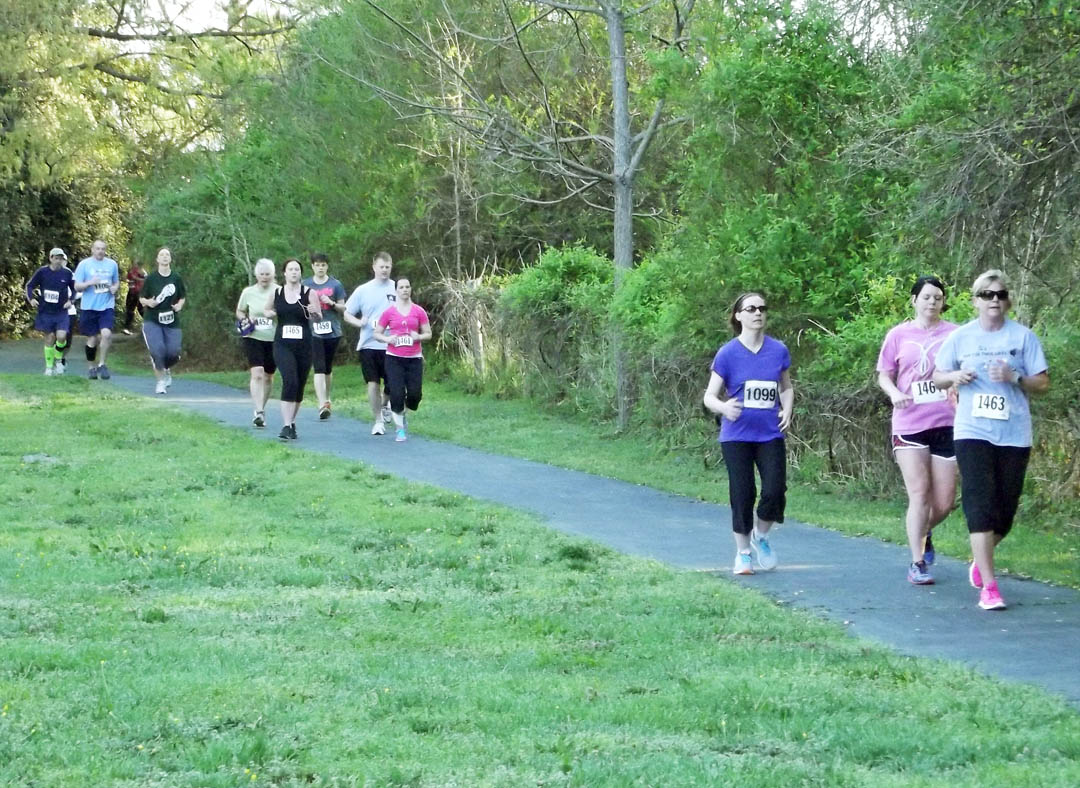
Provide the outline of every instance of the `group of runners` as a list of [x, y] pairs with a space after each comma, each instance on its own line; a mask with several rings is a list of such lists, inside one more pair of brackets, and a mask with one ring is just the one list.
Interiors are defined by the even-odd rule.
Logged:
[[[1046, 358], [1036, 334], [1007, 317], [1011, 303], [1007, 275], [994, 268], [976, 277], [970, 292], [977, 317], [961, 327], [942, 318], [948, 308], [946, 285], [936, 276], [920, 276], [909, 291], [913, 317], [888, 331], [877, 359], [878, 385], [892, 402], [891, 442], [908, 497], [905, 525], [910, 555], [906, 578], [914, 585], [934, 584], [932, 531], [954, 508], [958, 474], [973, 558], [968, 574], [983, 609], [1005, 609], [994, 572], [994, 551], [1013, 526], [1033, 441], [1029, 396], [1047, 391], [1050, 383]], [[356, 348], [372, 415], [371, 435], [383, 435], [391, 423], [398, 442], [407, 440], [407, 410], [416, 411], [422, 398], [423, 344], [433, 336], [427, 311], [413, 302], [409, 279], [392, 280], [392, 256], [380, 251], [372, 261], [372, 278], [347, 296], [342, 282], [330, 276], [327, 254], [311, 255], [311, 276], [304, 278], [298, 258], [284, 260], [282, 285], [276, 284], [274, 262], [263, 257], [254, 266], [255, 283], [241, 291], [235, 313], [249, 367], [254, 428], [266, 427], [266, 409], [276, 372], [281, 371], [281, 440], [297, 440], [296, 420], [312, 368], [321, 421], [331, 417], [334, 361], [345, 322], [361, 330]], [[734, 335], [715, 355], [703, 403], [721, 424], [718, 436], [728, 474], [736, 575], [774, 569], [779, 561], [768, 536], [773, 525], [784, 520], [786, 504], [786, 432], [792, 421], [794, 397], [788, 348], [765, 333], [768, 307], [761, 291], [741, 294], [728, 315]], [[72, 273], [64, 249], [52, 248], [48, 262], [26, 283], [27, 300], [38, 310], [34, 328], [45, 333], [45, 375], [63, 374], [77, 300], [79, 330], [85, 336], [89, 378], [110, 378], [107, 362], [120, 272], [100, 239]], [[142, 331], [160, 394], [168, 392], [181, 347], [179, 316], [187, 296], [183, 281], [172, 269], [169, 248], [158, 251], [155, 271], [141, 279], [135, 304], [143, 309]], [[762, 483], [758, 497], [755, 467]]]
[[372, 415], [371, 435], [384, 435], [388, 424], [393, 424], [396, 442], [407, 441], [407, 410], [417, 411], [422, 398], [423, 344], [433, 336], [427, 311], [412, 301], [412, 286], [407, 278], [391, 279], [392, 257], [381, 251], [373, 257], [371, 280], [357, 287], [347, 299], [343, 283], [329, 275], [328, 256], [320, 252], [311, 256], [312, 276], [303, 279], [301, 261], [292, 257], [283, 262], [283, 285], [276, 285], [274, 261], [263, 257], [254, 267], [256, 282], [242, 291], [236, 306], [237, 329], [241, 336], [250, 371], [249, 388], [254, 410], [252, 425], [257, 428], [266, 427], [266, 408], [276, 371], [281, 373], [281, 440], [297, 440], [296, 421], [309, 374], [314, 370], [314, 386], [319, 404], [318, 415], [322, 421], [331, 417], [334, 360], [345, 322], [360, 329], [357, 351]]
[[[107, 244], [100, 239], [93, 242], [90, 255], [79, 262], [73, 272], [67, 267], [68, 257], [62, 248], [53, 248], [49, 254], [49, 263], [37, 270], [26, 284], [26, 299], [37, 311], [34, 327], [45, 334], [45, 375], [58, 375], [66, 372], [66, 358], [75, 324], [86, 339], [85, 352], [89, 379], [110, 379], [111, 374], [106, 362], [115, 326], [116, 295], [120, 285], [119, 266], [107, 253]], [[165, 394], [172, 382], [171, 368], [179, 361], [182, 334], [179, 325], [179, 314], [184, 305], [186, 293], [183, 281], [171, 268], [171, 251], [163, 247], [158, 253], [156, 271], [141, 278], [136, 298], [143, 315], [142, 331], [156, 379], [156, 393]], [[132, 305], [127, 317], [129, 327], [132, 319]]]
[[[994, 572], [994, 550], [1013, 526], [1033, 441], [1029, 396], [1045, 392], [1050, 384], [1047, 361], [1036, 334], [1007, 317], [1011, 303], [1007, 276], [995, 268], [977, 276], [970, 291], [977, 317], [962, 327], [941, 319], [947, 308], [946, 286], [936, 276], [920, 276], [910, 290], [914, 317], [887, 332], [877, 362], [878, 384], [892, 402], [892, 449], [906, 488], [908, 503], [905, 522], [911, 557], [906, 576], [913, 585], [933, 585], [934, 552], [931, 532], [954, 509], [958, 470], [962, 502], [973, 558], [968, 571], [970, 584], [979, 590], [978, 606], [989, 611], [1006, 608]], [[727, 469], [736, 553], [734, 574], [753, 574], [755, 562], [763, 570], [776, 568], [778, 561], [768, 535], [774, 523], [783, 522], [786, 502], [786, 454], [784, 434], [791, 422], [794, 396], [789, 370], [791, 357], [783, 343], [765, 334], [767, 303], [762, 292], [741, 294], [732, 307], [729, 321], [736, 336], [717, 351], [703, 403], [720, 421], [719, 439]], [[754, 468], [760, 476], [761, 494], [757, 495]]]

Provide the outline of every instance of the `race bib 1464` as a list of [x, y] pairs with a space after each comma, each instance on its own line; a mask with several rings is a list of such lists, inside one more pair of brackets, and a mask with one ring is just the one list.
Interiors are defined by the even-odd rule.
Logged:
[[915, 404], [923, 404], [935, 402], [945, 401], [947, 397], [945, 393], [937, 388], [932, 380], [924, 380], [920, 381], [914, 381], [911, 385], [911, 393]]

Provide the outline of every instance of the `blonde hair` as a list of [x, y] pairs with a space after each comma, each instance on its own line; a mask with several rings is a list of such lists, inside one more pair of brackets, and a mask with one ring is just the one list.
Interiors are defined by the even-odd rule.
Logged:
[[971, 292], [973, 296], [985, 289], [989, 282], [996, 280], [1000, 282], [1003, 289], [1009, 290], [1009, 282], [1004, 272], [999, 269], [989, 269], [978, 276], [973, 283]]

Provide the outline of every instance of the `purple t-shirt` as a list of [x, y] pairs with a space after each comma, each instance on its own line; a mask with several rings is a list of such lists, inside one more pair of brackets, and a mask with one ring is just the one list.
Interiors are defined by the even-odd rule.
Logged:
[[915, 402], [905, 408], [894, 408], [892, 416], [892, 434], [907, 435], [938, 427], [948, 427], [953, 425], [955, 414], [955, 404], [944, 392], [937, 390], [932, 381], [936, 355], [947, 336], [958, 327], [953, 323], [941, 321], [931, 329], [923, 329], [913, 321], [907, 321], [888, 331], [882, 346], [877, 363], [877, 370], [893, 376], [897, 389], [912, 396]]
[[712, 363], [712, 371], [722, 378], [728, 397], [735, 397], [744, 405], [740, 415], [734, 422], [722, 417], [719, 441], [764, 442], [784, 437], [779, 427], [780, 387], [782, 373], [790, 367], [790, 354], [785, 344], [765, 335], [763, 343], [756, 353], [751, 351], [736, 337], [719, 349]]

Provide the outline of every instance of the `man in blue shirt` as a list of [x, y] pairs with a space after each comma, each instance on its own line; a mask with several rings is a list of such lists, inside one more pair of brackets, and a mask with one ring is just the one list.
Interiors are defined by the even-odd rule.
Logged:
[[105, 362], [111, 341], [111, 336], [115, 321], [115, 295], [119, 287], [119, 270], [116, 261], [106, 256], [106, 242], [100, 239], [93, 242], [91, 256], [80, 261], [74, 273], [75, 289], [83, 294], [79, 322], [81, 333], [87, 337], [86, 356], [89, 365], [88, 374], [90, 379], [110, 379], [110, 374]]
[[73, 301], [75, 292], [71, 272], [64, 264], [68, 258], [62, 248], [53, 248], [49, 254], [49, 265], [38, 268], [26, 285], [26, 299], [37, 311], [34, 328], [46, 334], [44, 351], [45, 361], [44, 375], [63, 374], [62, 355], [67, 346], [70, 321], [68, 310]]

